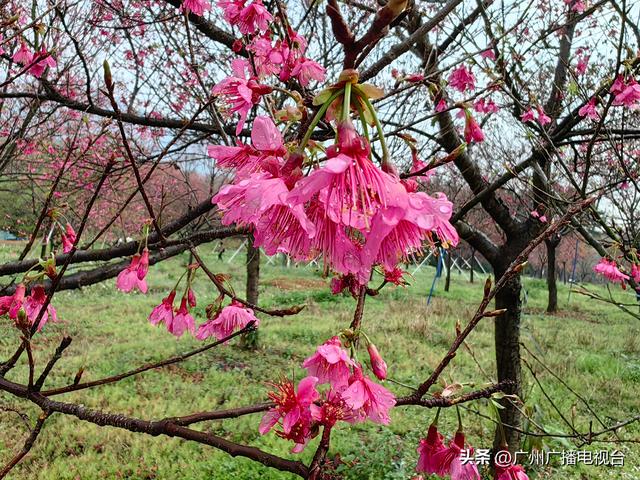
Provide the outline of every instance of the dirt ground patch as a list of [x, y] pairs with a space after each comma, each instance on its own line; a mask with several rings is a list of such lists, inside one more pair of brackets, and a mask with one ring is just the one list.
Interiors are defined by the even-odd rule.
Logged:
[[263, 282], [263, 285], [272, 286], [284, 290], [309, 290], [326, 288], [327, 282], [321, 279], [307, 279], [283, 277], [279, 277]]

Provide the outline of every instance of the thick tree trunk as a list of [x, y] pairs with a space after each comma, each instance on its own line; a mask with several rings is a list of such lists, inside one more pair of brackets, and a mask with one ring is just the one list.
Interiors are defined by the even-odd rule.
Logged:
[[547, 275], [548, 297], [548, 301], [547, 312], [550, 313], [556, 312], [558, 308], [557, 285], [556, 262], [556, 251], [561, 239], [561, 236], [555, 236], [545, 241], [547, 252]]
[[[496, 308], [508, 310], [496, 318], [495, 327], [495, 339], [496, 361], [498, 381], [510, 380], [515, 382], [515, 386], [508, 389], [506, 393], [521, 396], [521, 387], [522, 381], [519, 343], [520, 339], [521, 304], [521, 279], [518, 274], [508, 282], [495, 296]], [[504, 425], [505, 439], [511, 452], [520, 449], [520, 433], [506, 426], [521, 427], [521, 418], [520, 413], [508, 399], [504, 399], [500, 402], [506, 408], [500, 409], [500, 417]], [[499, 429], [497, 428], [494, 443], [496, 448], [503, 443]], [[495, 271], [496, 278], [500, 278], [504, 272]]]
[[[246, 300], [254, 305], [258, 305], [259, 295], [260, 260], [260, 249], [253, 246], [253, 237], [249, 236], [247, 240], [246, 278]], [[258, 330], [243, 335], [242, 342], [243, 347], [251, 349], [257, 348], [258, 338]]]

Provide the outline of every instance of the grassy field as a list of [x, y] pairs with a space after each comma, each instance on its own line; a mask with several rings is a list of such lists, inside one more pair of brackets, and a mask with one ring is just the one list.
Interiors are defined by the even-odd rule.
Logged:
[[[262, 317], [259, 351], [241, 350], [235, 342], [171, 367], [142, 374], [113, 385], [63, 395], [57, 398], [108, 411], [155, 419], [198, 411], [245, 405], [266, 399], [267, 382], [283, 375], [301, 377], [300, 363], [317, 345], [349, 324], [354, 304], [352, 298], [331, 295], [326, 278], [312, 268], [262, 264], [261, 302], [266, 306], [308, 305], [299, 315], [282, 319]], [[640, 322], [611, 307], [573, 293], [569, 304], [565, 285], [559, 286], [560, 312], [556, 315], [544, 315], [546, 292], [543, 280], [524, 278], [527, 295], [522, 331], [524, 346], [583, 397], [606, 426], [640, 413]], [[192, 338], [175, 339], [162, 328], [154, 328], [145, 320], [150, 311], [172, 287], [189, 258], [185, 256], [150, 268], [148, 296], [119, 293], [111, 281], [75, 292], [60, 292], [55, 300], [61, 322], [47, 327], [35, 343], [37, 368], [41, 369], [64, 333], [74, 340], [48, 381], [48, 387], [68, 384], [81, 366], [85, 369], [83, 380], [95, 379], [188, 350], [200, 343]], [[57, 414], [49, 420], [32, 451], [8, 478], [53, 480], [70, 479], [285, 479], [296, 478], [210, 448], [165, 437], [150, 437], [110, 428], [102, 428]], [[417, 273], [410, 288], [387, 288], [380, 296], [366, 300], [364, 327], [387, 361], [392, 380], [414, 386], [427, 377], [452, 342], [456, 322], [466, 323], [481, 298], [483, 278], [470, 285], [467, 277], [453, 273], [451, 291], [443, 292], [443, 280], [438, 282], [434, 299], [428, 307], [425, 300], [435, 272], [430, 266]], [[414, 406], [394, 409], [391, 425], [342, 425], [334, 431], [331, 455], [340, 452], [344, 477], [350, 479], [411, 479], [417, 458], [416, 447], [435, 412]], [[535, 421], [549, 432], [572, 432], [544, 396], [549, 395], [564, 417], [580, 432], [602, 427], [581, 401], [524, 350], [524, 360], [533, 370], [541, 388], [526, 367], [525, 407]], [[587, 466], [561, 466], [557, 456], [549, 467], [528, 467], [530, 478], [575, 479], [640, 479], [639, 443], [576, 445], [564, 440], [529, 438], [525, 450], [535, 446], [551, 450], [621, 450], [625, 455], [625, 467]], [[491, 380], [494, 369], [491, 319], [483, 320], [443, 376], [449, 382], [461, 382], [468, 390]], [[203, 423], [200, 428], [288, 457], [291, 444], [271, 435], [258, 434], [259, 414], [234, 420]], [[6, 463], [26, 435], [26, 427], [9, 408], [24, 408], [16, 399], [0, 393], [0, 462]], [[475, 447], [490, 447], [494, 425], [464, 409], [463, 420]], [[230, 273], [238, 291], [244, 290], [242, 254], [231, 265], [202, 250], [214, 271]], [[0, 321], [0, 361], [14, 350], [18, 337], [5, 318]], [[196, 283], [199, 320], [204, 318], [204, 306], [217, 295], [200, 274]], [[455, 431], [455, 411], [449, 410], [440, 415], [442, 431]], [[620, 438], [640, 439], [640, 424], [636, 423], [619, 432]], [[9, 374], [9, 378], [24, 381], [28, 369], [22, 363]], [[308, 463], [317, 443], [316, 438], [299, 457]], [[485, 416], [491, 413], [485, 402], [468, 405]], [[408, 393], [407, 388], [388, 382], [387, 387], [399, 395]], [[9, 258], [13, 247], [0, 245], [0, 258]], [[619, 293], [626, 303], [636, 301], [630, 293]], [[30, 409], [32, 423], [37, 413]]]

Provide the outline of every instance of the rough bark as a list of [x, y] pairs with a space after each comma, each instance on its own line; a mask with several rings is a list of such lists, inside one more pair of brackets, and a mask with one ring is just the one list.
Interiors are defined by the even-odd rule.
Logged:
[[[522, 285], [520, 276], [516, 275], [495, 295], [496, 309], [507, 309], [505, 313], [495, 318], [495, 338], [496, 362], [498, 381], [509, 380], [514, 382], [513, 386], [508, 387], [506, 393], [521, 397], [522, 383], [520, 352], [521, 294]], [[500, 409], [500, 415], [504, 428], [507, 443], [511, 452], [520, 449], [520, 433], [507, 426], [521, 427], [521, 416], [519, 412], [509, 399], [504, 399], [500, 402], [506, 408]], [[493, 446], [498, 447], [502, 442], [500, 429], [497, 429]], [[504, 270], [496, 269], [495, 274], [497, 279], [503, 275]]]
[[561, 236], [554, 236], [545, 241], [547, 252], [547, 275], [548, 299], [547, 312], [550, 313], [556, 312], [558, 308], [557, 283], [556, 263], [556, 251], [561, 239]]
[[[250, 235], [247, 240], [246, 280], [246, 299], [250, 304], [258, 305], [259, 295], [260, 260], [260, 249], [253, 246], [253, 237]], [[242, 344], [244, 348], [255, 349], [258, 343], [258, 331], [256, 330], [243, 335]]]

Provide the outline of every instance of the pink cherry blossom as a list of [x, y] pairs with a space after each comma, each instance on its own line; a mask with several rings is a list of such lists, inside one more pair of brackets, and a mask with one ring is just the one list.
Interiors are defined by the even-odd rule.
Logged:
[[630, 277], [619, 270], [615, 261], [602, 258], [598, 264], [593, 267], [594, 271], [599, 274], [602, 275], [614, 283], [618, 283], [623, 284], [627, 279], [628, 281]]
[[297, 183], [289, 196], [289, 201], [296, 205], [307, 202], [322, 190], [326, 192], [326, 197], [320, 200], [324, 203], [328, 215], [333, 221], [356, 228], [363, 228], [368, 224], [368, 220], [379, 208], [387, 204], [387, 194], [390, 183], [399, 183], [398, 180], [387, 174], [374, 165], [370, 158], [370, 144], [356, 132], [351, 121], [346, 121], [338, 125], [338, 144], [328, 148], [327, 154], [329, 158], [325, 164]]
[[636, 283], [640, 283], [640, 265], [633, 263], [631, 267], [631, 276], [634, 280]]
[[195, 293], [193, 289], [189, 288], [187, 291], [187, 295], [188, 307], [193, 308], [197, 306], [197, 303]]
[[441, 471], [440, 460], [442, 457], [441, 452], [447, 449], [443, 443], [444, 437], [438, 432], [436, 424], [431, 424], [428, 430], [427, 437], [420, 440], [420, 444], [417, 450], [419, 457], [416, 469], [417, 472], [422, 472], [430, 474], [435, 474]]
[[407, 285], [403, 277], [407, 272], [396, 266], [393, 270], [388, 270], [384, 269], [384, 276], [385, 282], [391, 283], [397, 286], [402, 285]]
[[338, 421], [344, 421], [350, 423], [355, 423], [361, 420], [361, 417], [348, 406], [338, 391], [331, 389], [326, 393], [326, 399], [318, 405], [317, 402], [310, 405], [311, 414], [313, 419], [328, 428], [332, 428]]
[[493, 48], [489, 48], [481, 52], [481, 54], [480, 54], [482, 58], [493, 60], [495, 61], [496, 57]]
[[473, 74], [465, 65], [461, 65], [461, 66], [453, 70], [448, 79], [449, 85], [461, 92], [465, 92], [467, 90], [471, 91], [475, 89], [475, 78]]
[[347, 405], [354, 410], [361, 410], [364, 416], [368, 417], [372, 422], [383, 424], [389, 424], [390, 420], [389, 411], [396, 403], [394, 394], [378, 384], [363, 375], [361, 367], [356, 364], [353, 374], [349, 380], [349, 387], [340, 394]]
[[579, 75], [583, 75], [585, 74], [588, 66], [589, 56], [587, 55], [583, 56], [581, 55], [578, 59], [578, 61], [576, 67], [576, 74]]
[[470, 113], [467, 113], [465, 117], [466, 119], [465, 123], [464, 136], [466, 143], [471, 143], [475, 142], [478, 143], [484, 141], [484, 134], [481, 129], [479, 125]]
[[526, 123], [527, 122], [531, 122], [535, 120], [535, 114], [534, 112], [530, 107], [527, 111], [522, 114], [520, 118], [522, 122]]
[[447, 105], [446, 101], [444, 99], [440, 99], [435, 108], [435, 111], [439, 113], [444, 111], [448, 108]]
[[239, 20], [240, 13], [245, 6], [246, 0], [218, 0], [217, 5], [224, 10], [224, 19], [232, 25], [236, 25]]
[[167, 297], [164, 298], [161, 303], [154, 308], [150, 314], [148, 318], [149, 322], [153, 325], [157, 325], [162, 321], [165, 325], [169, 325], [172, 322], [174, 314], [173, 307], [173, 303], [176, 295], [176, 291], [172, 290]]
[[308, 260], [321, 255], [325, 264], [336, 272], [345, 275], [352, 275], [360, 285], [366, 284], [370, 276], [371, 265], [363, 264], [361, 257], [362, 251], [362, 245], [359, 239], [349, 236], [344, 224], [340, 218], [334, 220], [336, 214], [329, 215], [329, 210], [332, 206], [327, 207], [327, 191], [323, 190], [319, 196], [311, 200], [304, 212], [315, 227], [315, 234], [312, 238], [302, 229], [297, 229], [297, 233], [289, 237], [284, 243], [282, 248], [289, 252], [296, 261]]
[[585, 12], [584, 11], [586, 7], [585, 3], [581, 0], [568, 0], [570, 1], [565, 0], [565, 3], [567, 3], [571, 5], [570, 9], [574, 12], [579, 13]]
[[613, 95], [617, 95], [621, 93], [626, 87], [625, 79], [623, 75], [618, 75], [612, 84], [610, 88], [610, 91]]
[[33, 52], [31, 52], [25, 43], [21, 43], [20, 47], [14, 54], [12, 58], [14, 62], [18, 63], [24, 66], [31, 64], [33, 60], [34, 56]]
[[248, 114], [252, 107], [259, 102], [262, 96], [272, 91], [271, 87], [258, 83], [257, 79], [251, 77], [246, 79], [246, 71], [249, 67], [248, 62], [244, 59], [233, 59], [232, 66], [233, 75], [224, 79], [214, 86], [212, 93], [223, 97], [228, 107], [228, 113], [238, 113], [240, 118], [236, 130], [236, 135], [240, 135]]
[[332, 278], [330, 284], [331, 291], [334, 295], [342, 293], [346, 289], [355, 298], [357, 298], [360, 288], [360, 283], [356, 277], [352, 273], [347, 275], [339, 275]]
[[351, 372], [350, 368], [355, 365], [347, 353], [342, 347], [341, 341], [335, 336], [316, 348], [316, 353], [306, 359], [302, 364], [303, 368], [307, 369], [308, 374], [318, 378], [318, 383], [329, 383], [335, 389], [339, 389], [348, 385]]
[[596, 98], [594, 97], [589, 100], [589, 102], [580, 108], [578, 112], [580, 116], [588, 118], [592, 120], [597, 121], [601, 118], [596, 108]]
[[9, 318], [13, 320], [17, 319], [18, 313], [23, 307], [25, 299], [26, 288], [23, 283], [19, 283], [16, 287], [13, 295], [0, 297], [0, 316], [8, 314]]
[[372, 343], [368, 343], [367, 350], [369, 354], [371, 368], [375, 376], [380, 380], [385, 380], [387, 377], [387, 366], [377, 349], [377, 347]]
[[[311, 247], [310, 239], [315, 236], [315, 226], [307, 217], [302, 205], [292, 205], [288, 200], [289, 190], [284, 179], [279, 177], [274, 178], [266, 174], [253, 174], [235, 184], [224, 186], [212, 200], [224, 212], [223, 223], [228, 224], [235, 223], [241, 225], [254, 226], [255, 245], [263, 247], [269, 256], [279, 252], [288, 253], [297, 258], [305, 258], [308, 254]], [[292, 236], [298, 239], [289, 241]]]
[[241, 33], [245, 35], [256, 33], [257, 31], [264, 32], [268, 29], [269, 25], [273, 18], [272, 16], [264, 6], [261, 0], [255, 0], [248, 5], [239, 12], [237, 20], [237, 25]]
[[188, 311], [187, 297], [183, 297], [181, 301], [180, 306], [173, 317], [172, 319], [167, 318], [166, 326], [168, 331], [176, 337], [181, 337], [187, 329], [192, 335], [195, 330], [195, 320]]
[[253, 65], [256, 74], [259, 78], [263, 78], [269, 75], [276, 75], [281, 71], [284, 61], [284, 56], [281, 49], [281, 42], [278, 42], [274, 45], [268, 34], [264, 36], [257, 36], [247, 45], [246, 49], [253, 53]]
[[537, 118], [537, 122], [542, 126], [543, 126], [550, 123], [552, 119], [548, 116], [547, 116], [543, 108], [544, 107], [538, 106], [537, 109], [538, 116]]
[[499, 111], [498, 106], [491, 99], [487, 99], [483, 98], [480, 98], [474, 102], [474, 111], [481, 113], [495, 113]]
[[312, 418], [310, 406], [318, 399], [319, 395], [315, 387], [318, 382], [318, 377], [308, 376], [300, 381], [296, 392], [292, 381], [286, 380], [274, 385], [276, 390], [269, 393], [270, 399], [275, 403], [275, 407], [271, 409], [264, 415], [258, 431], [263, 435], [269, 432], [276, 424], [280, 423], [282, 429], [276, 432], [280, 437], [294, 441], [296, 445], [293, 450], [295, 453], [302, 451], [310, 438], [311, 432]]
[[68, 253], [71, 251], [76, 240], [76, 234], [73, 228], [70, 223], [67, 223], [65, 229], [64, 234], [63, 232], [61, 236], [61, 240], [63, 247], [63, 253]]
[[530, 480], [526, 473], [523, 467], [519, 465], [511, 465], [505, 468], [496, 464], [495, 468], [496, 474], [496, 480]]
[[304, 56], [307, 47], [307, 43], [305, 38], [289, 27], [288, 30], [290, 41], [279, 42], [279, 49], [283, 58], [283, 64], [279, 75], [279, 79], [284, 82], [287, 82], [292, 76], [293, 71], [305, 57]]
[[127, 294], [137, 287], [142, 293], [147, 293], [148, 288], [145, 278], [139, 278], [139, 268], [145, 268], [140, 266], [141, 260], [141, 254], [135, 254], [132, 258], [129, 266], [119, 273], [116, 280], [116, 287]]
[[196, 334], [196, 339], [203, 340], [212, 336], [220, 340], [226, 338], [235, 331], [245, 328], [249, 323], [253, 322], [256, 327], [259, 325], [259, 320], [254, 314], [252, 309], [247, 308], [242, 304], [234, 300], [230, 305], [223, 308], [215, 317], [200, 325]]
[[259, 171], [269, 171], [274, 172], [278, 170], [283, 162], [287, 151], [285, 147], [281, 133], [270, 118], [265, 116], [257, 116], [253, 123], [251, 136], [252, 146], [244, 145], [235, 146], [213, 145], [208, 147], [208, 154], [217, 161], [217, 165], [224, 168], [237, 168], [241, 177]]
[[[32, 288], [30, 296], [26, 297], [24, 302], [23, 307], [29, 320], [32, 325], [34, 324], [47, 298], [43, 285], [37, 285]], [[57, 313], [54, 307], [49, 303], [38, 324], [37, 331], [40, 331], [49, 320], [49, 319], [53, 322], [58, 322]]]
[[211, 6], [208, 0], [183, 0], [179, 10], [189, 13], [191, 13], [197, 16], [203, 16], [204, 12], [210, 10]]
[[402, 195], [394, 195], [395, 208], [390, 208], [380, 211], [373, 220], [371, 230], [366, 236], [367, 240], [360, 257], [364, 263], [379, 262], [386, 270], [393, 270], [399, 261], [407, 257], [413, 252], [420, 250], [425, 239], [431, 240], [432, 234], [436, 234], [439, 240], [444, 244], [458, 245], [459, 237], [455, 229], [449, 222], [454, 207], [444, 194], [437, 194], [434, 198], [423, 192], [406, 193], [406, 203], [401, 204]]
[[310, 83], [312, 79], [320, 82], [324, 80], [326, 71], [322, 66], [312, 60], [304, 58], [291, 70], [291, 76], [296, 77], [302, 87], [307, 87]]
[[412, 73], [414, 74], [407, 74], [404, 78], [405, 81], [412, 83], [416, 83], [421, 81], [425, 79], [425, 75], [417, 73]]
[[[465, 448], [465, 438], [462, 432], [458, 430], [455, 435], [454, 439], [449, 446], [434, 453], [432, 458], [433, 464], [437, 469], [436, 474], [441, 476], [450, 475], [452, 480], [481, 480], [477, 467], [473, 461], [462, 464], [461, 458], [463, 449]], [[466, 448], [472, 453], [474, 449]]]
[[49, 53], [43, 48], [33, 57], [32, 61], [37, 62], [28, 69], [29, 73], [33, 75], [39, 79], [47, 67], [54, 68], [57, 64], [50, 51]]
[[[632, 109], [636, 109], [640, 108], [640, 84], [637, 83], [635, 79], [631, 78], [624, 86], [619, 93], [617, 93], [613, 101], [613, 105], [623, 105], [627, 107]], [[613, 87], [612, 90], [613, 93]]]

